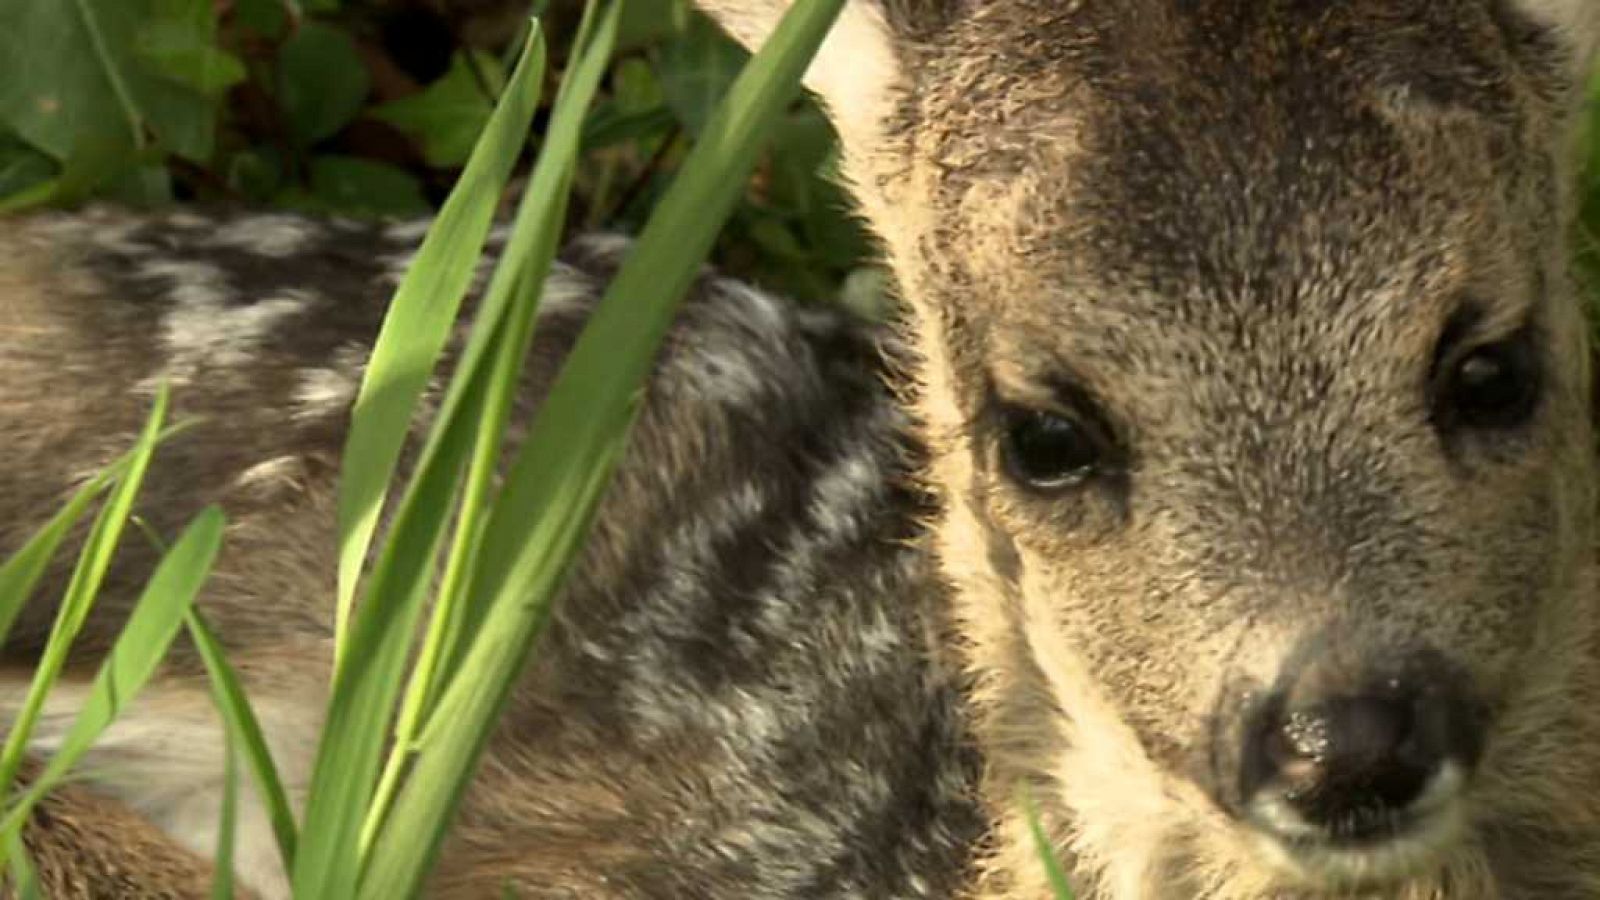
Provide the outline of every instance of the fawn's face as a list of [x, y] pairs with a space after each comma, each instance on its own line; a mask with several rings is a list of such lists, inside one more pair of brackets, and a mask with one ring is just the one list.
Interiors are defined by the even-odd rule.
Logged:
[[910, 182], [934, 207], [889, 236], [930, 357], [925, 408], [942, 461], [936, 475], [952, 506], [943, 552], [965, 590], [969, 628], [1002, 632], [977, 663], [1030, 673], [1062, 716], [1002, 727], [1033, 766], [1059, 771], [1065, 802], [1096, 828], [1166, 831], [1164, 855], [1208, 857], [1222, 871], [1267, 856], [1276, 879], [1321, 886], [1422, 877], [1464, 885], [1484, 862], [1461, 848], [1483, 844], [1574, 755], [1594, 750], [1540, 739], [1565, 712], [1551, 701], [1591, 659], [1593, 462], [1586, 329], [1565, 257], [1563, 160], [1556, 151], [1558, 73], [1525, 57], [1531, 33], [1480, 4], [1165, 3], [1145, 16], [1080, 11], [956, 25], [1010, 50], [1007, 64], [931, 60], [925, 78], [938, 86], [910, 103]]
[[[1511, 883], [1515, 840], [1559, 833], [1563, 792], [1593, 790], [1572, 693], [1593, 664], [1592, 512], [1595, 501], [1586, 327], [1566, 255], [1568, 111], [1600, 20], [1591, 0], [1156, 0], [1111, 4], [901, 0], [882, 8], [854, 4], [811, 78], [835, 109], [864, 208], [886, 241], [923, 353], [921, 404], [948, 510], [939, 538], [978, 671], [992, 767], [1051, 789], [1057, 835], [1115, 896], [1289, 896], [1381, 883], [1384, 896], [1489, 896]], [[737, 32], [754, 35], [779, 2], [705, 0]]]

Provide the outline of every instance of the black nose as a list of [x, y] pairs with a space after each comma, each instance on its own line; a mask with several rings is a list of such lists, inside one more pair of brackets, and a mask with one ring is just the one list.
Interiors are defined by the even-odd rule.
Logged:
[[1245, 793], [1247, 800], [1265, 795], [1333, 840], [1360, 841], [1392, 835], [1443, 771], [1452, 762], [1464, 775], [1478, 758], [1481, 744], [1479, 717], [1458, 685], [1432, 678], [1420, 684], [1391, 679], [1380, 686], [1351, 695], [1286, 699], [1268, 706], [1249, 739], [1254, 746], [1246, 748]]

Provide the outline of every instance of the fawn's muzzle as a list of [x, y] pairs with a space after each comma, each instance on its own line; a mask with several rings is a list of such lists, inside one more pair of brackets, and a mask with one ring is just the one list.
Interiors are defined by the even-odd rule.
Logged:
[[1245, 730], [1241, 777], [1242, 795], [1256, 825], [1289, 842], [1353, 846], [1382, 842], [1424, 827], [1455, 802], [1482, 750], [1482, 718], [1463, 677], [1425, 651], [1403, 655], [1399, 674], [1351, 679], [1319, 671], [1315, 663], [1294, 683], [1262, 704]]

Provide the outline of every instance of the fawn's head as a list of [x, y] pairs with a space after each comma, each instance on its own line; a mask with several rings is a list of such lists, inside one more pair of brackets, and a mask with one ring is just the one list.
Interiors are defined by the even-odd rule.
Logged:
[[[1596, 605], [1589, 581], [1595, 496], [1587, 329], [1566, 246], [1576, 102], [1600, 29], [1600, 4], [1589, 0], [1169, 0], [1042, 2], [1027, 0], [858, 0], [848, 7], [809, 79], [834, 111], [861, 206], [885, 242], [922, 354], [919, 399], [946, 508], [938, 539], [982, 685], [977, 696], [997, 791], [1030, 781], [1062, 849], [1110, 896], [1316, 896], [1368, 884], [1388, 896], [1523, 896], [1515, 885], [1600, 888], [1600, 869], [1530, 872], [1532, 847], [1600, 841], [1593, 740], [1600, 735], [1594, 677]], [[781, 12], [781, 0], [707, 0], [734, 34], [758, 40]]]

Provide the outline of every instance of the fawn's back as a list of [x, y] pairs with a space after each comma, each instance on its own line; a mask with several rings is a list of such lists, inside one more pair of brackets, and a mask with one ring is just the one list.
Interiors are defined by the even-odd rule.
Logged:
[[[961, 877], [978, 823], [968, 791], [973, 771], [948, 664], [935, 653], [940, 597], [913, 522], [926, 505], [905, 477], [915, 454], [902, 413], [888, 400], [876, 330], [831, 312], [797, 308], [733, 282], [705, 276], [668, 339], [624, 463], [529, 674], [513, 700], [442, 862], [435, 888], [444, 896], [487, 896], [510, 884], [522, 896], [940, 896]], [[0, 257], [0, 421], [7, 453], [0, 471], [0, 554], [16, 548], [83, 479], [127, 447], [161, 378], [172, 383], [175, 419], [194, 423], [161, 447], [137, 513], [167, 536], [205, 503], [221, 502], [230, 522], [221, 560], [200, 601], [243, 676], [295, 799], [302, 801], [329, 675], [334, 554], [333, 489], [346, 419], [385, 300], [422, 230], [416, 225], [381, 227], [273, 216], [143, 218], [95, 211], [21, 221]], [[184, 646], [85, 762], [91, 788], [117, 798], [197, 852], [212, 848], [222, 776], [222, 739], [197, 659]], [[602, 236], [573, 243], [549, 282], [516, 422], [523, 426], [626, 242]], [[49, 753], [90, 670], [154, 559], [148, 544], [127, 540], [70, 676], [41, 727], [35, 751]], [[9, 674], [0, 702], [16, 703], [62, 587], [59, 573], [20, 620], [5, 653]], [[284, 892], [265, 818], [252, 806], [241, 839], [241, 875], [266, 896]]]

